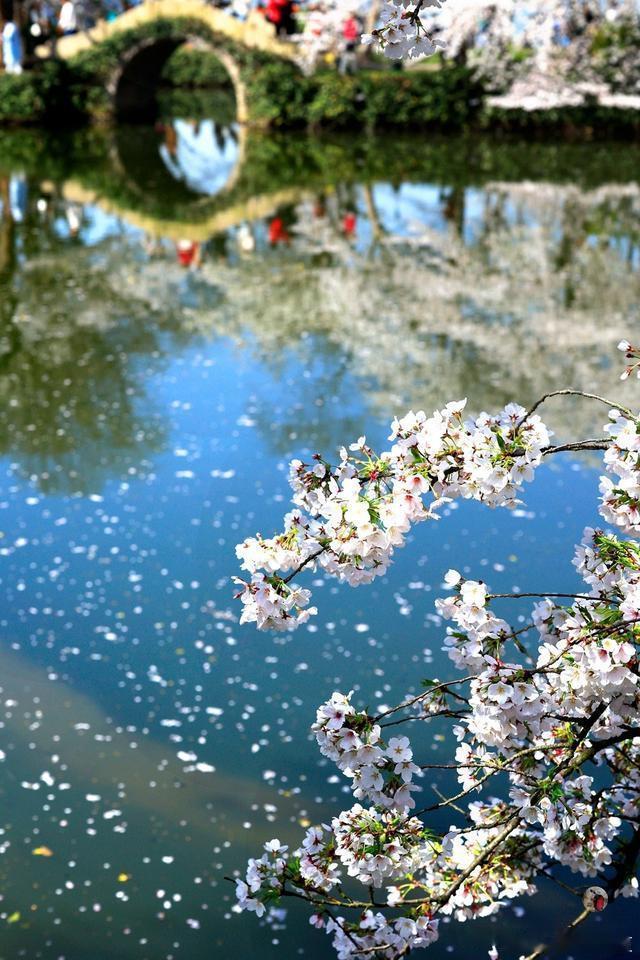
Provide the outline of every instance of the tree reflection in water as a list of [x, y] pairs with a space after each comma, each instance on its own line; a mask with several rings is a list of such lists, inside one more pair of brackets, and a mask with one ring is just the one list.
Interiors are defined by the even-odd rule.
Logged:
[[[350, 145], [359, 167], [347, 166], [347, 142], [296, 142], [251, 140], [232, 163], [240, 144], [235, 130], [179, 121], [133, 136], [122, 130], [87, 151], [86, 139], [69, 147], [64, 178], [50, 176], [43, 153], [24, 176], [25, 161], [2, 170], [0, 238], [0, 395], [11, 414], [0, 427], [0, 447], [49, 490], [97, 489], [109, 477], [140, 469], [166, 442], [166, 425], [148, 387], [152, 374], [171, 356], [203, 337], [230, 337], [255, 353], [274, 379], [281, 378], [289, 365], [317, 368], [313, 377], [291, 379], [291, 405], [274, 419], [268, 403], [256, 404], [271, 445], [286, 453], [295, 434], [312, 436], [325, 445], [333, 439], [304, 385], [322, 378], [337, 413], [336, 438], [358, 429], [348, 402], [355, 382], [377, 412], [438, 404], [443, 396], [468, 396], [473, 409], [500, 404], [513, 394], [526, 403], [558, 380], [599, 391], [611, 375], [599, 361], [604, 317], [612, 341], [629, 331], [638, 298], [640, 188], [623, 168], [620, 181], [611, 180], [610, 161], [580, 167], [578, 147], [553, 148], [535, 168], [526, 168], [526, 147], [483, 145], [477, 164], [447, 166], [456, 145], [430, 145], [423, 163], [400, 160], [392, 142]], [[566, 181], [572, 162], [585, 187]], [[211, 152], [211, 170], [206, 171], [206, 144]], [[172, 181], [171, 170], [180, 161], [179, 177]], [[188, 168], [191, 149], [198, 176]], [[563, 431], [562, 410], [555, 427]]]

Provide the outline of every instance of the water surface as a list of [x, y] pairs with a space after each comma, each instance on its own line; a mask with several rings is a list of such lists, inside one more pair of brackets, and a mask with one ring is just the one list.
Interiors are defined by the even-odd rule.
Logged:
[[[331, 957], [329, 940], [309, 928], [304, 911], [273, 918], [269, 928], [231, 913], [233, 887], [225, 879], [274, 834], [293, 845], [307, 823], [325, 820], [349, 801], [336, 771], [319, 757], [307, 733], [317, 705], [335, 689], [350, 690], [363, 705], [391, 704], [418, 686], [422, 676], [450, 672], [432, 605], [450, 565], [488, 581], [494, 590], [570, 588], [572, 546], [596, 516], [597, 461], [556, 461], [543, 468], [522, 509], [510, 514], [463, 503], [439, 524], [419, 528], [385, 580], [358, 591], [317, 580], [318, 618], [291, 639], [239, 629], [230, 578], [238, 570], [233, 545], [247, 535], [277, 529], [288, 502], [286, 461], [366, 435], [381, 446], [393, 414], [466, 396], [474, 412], [516, 399], [526, 404], [558, 384], [637, 398], [638, 386], [617, 384], [615, 343], [638, 328], [640, 151], [625, 144], [578, 145], [497, 143], [488, 140], [249, 138], [232, 126], [173, 118], [154, 127], [52, 137], [38, 131], [0, 133], [0, 443], [1, 739], [0, 957], [87, 960], [234, 957]], [[494, 940], [510, 958], [552, 935], [577, 909], [563, 890], [547, 888], [494, 921], [444, 927], [432, 957], [483, 958]], [[615, 904], [557, 954], [588, 959], [613, 957], [622, 938], [634, 932], [634, 904]], [[558, 401], [547, 420], [559, 436], [598, 436], [603, 411]], [[441, 729], [421, 732], [423, 754], [449, 754]], [[528, 612], [516, 603], [508, 612], [515, 623]]]

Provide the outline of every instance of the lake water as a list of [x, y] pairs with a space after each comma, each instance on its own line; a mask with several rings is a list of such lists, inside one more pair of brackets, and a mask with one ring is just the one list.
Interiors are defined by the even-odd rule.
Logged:
[[[380, 446], [393, 415], [467, 396], [475, 412], [569, 385], [638, 402], [638, 383], [618, 384], [617, 341], [637, 331], [640, 288], [640, 149], [626, 144], [504, 144], [487, 139], [247, 137], [232, 127], [173, 118], [153, 128], [84, 131], [56, 137], [37, 131], [0, 131], [0, 592], [0, 749], [0, 958], [76, 960], [332, 957], [330, 943], [297, 908], [268, 925], [232, 913], [233, 887], [226, 879], [272, 835], [295, 845], [304, 825], [325, 820], [348, 803], [343, 784], [308, 739], [316, 706], [335, 690], [355, 689], [360, 704], [396, 703], [426, 676], [451, 674], [432, 604], [451, 565], [497, 589], [561, 590], [573, 587], [572, 546], [596, 518], [597, 460], [556, 460], [542, 468], [523, 508], [511, 514], [464, 504], [436, 524], [419, 528], [385, 580], [358, 590], [317, 582], [318, 618], [292, 637], [262, 635], [238, 626], [231, 579], [238, 569], [233, 546], [246, 535], [277, 530], [288, 501], [286, 461], [366, 436]], [[444, 926], [430, 957], [482, 960], [495, 940], [507, 960], [552, 937], [577, 910], [570, 895], [546, 886], [538, 896], [506, 910], [496, 922]], [[611, 906], [555, 955], [591, 960], [621, 957], [619, 943], [638, 930], [636, 903]], [[559, 437], [598, 436], [603, 410], [555, 400], [546, 417]], [[422, 755], [449, 757], [450, 746], [438, 728], [422, 731]], [[423, 781], [425, 803], [448, 780]], [[524, 623], [527, 602], [512, 602], [510, 618]]]

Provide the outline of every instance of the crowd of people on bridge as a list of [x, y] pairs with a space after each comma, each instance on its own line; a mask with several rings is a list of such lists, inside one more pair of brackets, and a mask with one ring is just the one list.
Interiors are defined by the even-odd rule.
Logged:
[[0, 16], [2, 43], [1, 62], [6, 72], [16, 74], [21, 73], [26, 59], [31, 55], [35, 47], [44, 42], [60, 37], [74, 34], [86, 22], [89, 15], [88, 0], [32, 0], [21, 3], [6, 0], [0, 7]]
[[[237, 19], [244, 20], [256, 12], [272, 24], [278, 36], [290, 38], [300, 43], [302, 51], [311, 62], [323, 57], [337, 64], [342, 72], [355, 72], [357, 64], [355, 50], [363, 29], [356, 0], [337, 3], [333, 0], [312, 0], [308, 2], [292, 0], [208, 0], [214, 5], [221, 8]], [[21, 73], [25, 63], [32, 59], [35, 48], [47, 42], [54, 53], [56, 40], [92, 28], [100, 19], [113, 20], [144, 0], [0, 0], [0, 33], [2, 40], [0, 51], [0, 67], [10, 73]]]
[[26, 61], [38, 45], [47, 42], [54, 44], [57, 38], [72, 35], [92, 27], [101, 19], [112, 20], [144, 0], [0, 0], [0, 32], [2, 39], [0, 64], [7, 73], [20, 74]]

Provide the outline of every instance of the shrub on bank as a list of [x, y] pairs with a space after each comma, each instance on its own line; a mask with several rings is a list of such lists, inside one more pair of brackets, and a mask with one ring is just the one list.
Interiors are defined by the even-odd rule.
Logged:
[[311, 93], [312, 78], [303, 76], [291, 63], [276, 63], [272, 61], [262, 66], [259, 70], [247, 75], [247, 100], [250, 105], [252, 118], [258, 125], [288, 127], [303, 125], [308, 123], [307, 109]]
[[397, 73], [389, 70], [364, 70], [354, 76], [341, 76], [334, 71], [321, 71], [310, 77], [302, 77], [293, 67], [269, 64], [250, 80], [248, 96], [252, 114], [257, 121], [283, 127], [299, 125], [326, 126], [341, 128], [356, 126], [374, 127], [410, 125], [416, 127], [427, 125], [443, 128], [460, 128], [471, 121], [481, 106], [483, 89], [470, 70], [457, 67], [444, 67], [438, 71]]
[[0, 77], [0, 123], [13, 124], [46, 123], [51, 120], [57, 120], [65, 108], [64, 90], [66, 70], [62, 64], [54, 62], [44, 62], [32, 71], [17, 75], [2, 73]]
[[394, 72], [390, 71], [363, 71], [354, 77], [340, 78], [334, 72], [318, 75], [310, 111], [310, 119], [314, 122], [345, 126], [353, 123], [370, 127], [385, 126], [428, 126], [442, 128], [458, 128], [467, 124], [473, 119], [481, 104], [483, 90], [469, 69], [454, 67], [443, 67], [437, 71]]
[[15, 122], [21, 123], [34, 122], [41, 120], [45, 110], [45, 104], [40, 94], [34, 74], [12, 75], [3, 73], [0, 77], [0, 120], [10, 123]]

